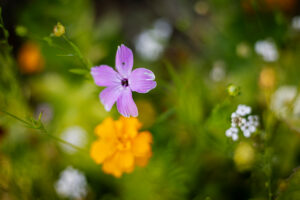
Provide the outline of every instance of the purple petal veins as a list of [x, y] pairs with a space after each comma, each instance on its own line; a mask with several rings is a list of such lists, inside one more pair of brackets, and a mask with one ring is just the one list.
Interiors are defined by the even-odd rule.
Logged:
[[137, 92], [142, 93], [146, 93], [152, 89], [156, 87], [155, 76], [152, 71], [149, 70], [144, 68], [138, 68], [134, 70], [133, 70], [131, 74], [129, 79], [129, 83], [131, 90]]
[[110, 111], [113, 105], [117, 100], [121, 94], [122, 94], [123, 90], [122, 86], [118, 85], [114, 86], [110, 86], [104, 89], [100, 94], [100, 98], [101, 102], [104, 106], [106, 111]]
[[116, 68], [117, 70], [123, 78], [128, 78], [129, 74], [130, 75], [133, 65], [133, 54], [131, 50], [124, 45], [120, 45], [122, 46], [119, 46], [117, 51], [116, 58]]
[[106, 65], [102, 65], [95, 67], [91, 68], [91, 73], [94, 78], [96, 85], [101, 86], [107, 86], [116, 85], [120, 83], [120, 81], [119, 74], [112, 68]]
[[137, 107], [134, 101], [133, 102], [132, 94], [131, 90], [127, 87], [128, 88], [125, 88], [120, 96], [117, 101], [117, 107], [118, 111], [124, 116], [127, 117], [134, 116], [132, 117], [136, 117], [138, 116], [138, 112]]

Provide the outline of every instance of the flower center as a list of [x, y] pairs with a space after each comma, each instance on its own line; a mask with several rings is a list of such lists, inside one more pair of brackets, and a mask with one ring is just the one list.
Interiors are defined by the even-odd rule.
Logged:
[[129, 84], [128, 83], [128, 79], [124, 78], [123, 80], [122, 78], [121, 84], [123, 87], [127, 87]]
[[117, 149], [120, 150], [127, 150], [131, 148], [131, 141], [127, 139], [120, 137], [118, 138], [117, 139]]
[[235, 117], [234, 119], [233, 117], [233, 121], [235, 124], [239, 124], [241, 121], [241, 119], [239, 117]]

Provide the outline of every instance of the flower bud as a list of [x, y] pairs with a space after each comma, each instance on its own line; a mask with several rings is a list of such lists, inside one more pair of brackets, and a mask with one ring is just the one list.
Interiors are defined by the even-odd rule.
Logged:
[[228, 84], [227, 91], [230, 97], [231, 95], [232, 97], [240, 95], [240, 87], [237, 86], [233, 84], [230, 84], [229, 86]]
[[53, 32], [56, 37], [58, 37], [62, 36], [65, 32], [65, 28], [62, 24], [58, 22], [57, 25], [54, 26], [54, 28]]
[[18, 36], [23, 37], [27, 35], [28, 31], [26, 27], [19, 25], [17, 27], [16, 25], [15, 31]]

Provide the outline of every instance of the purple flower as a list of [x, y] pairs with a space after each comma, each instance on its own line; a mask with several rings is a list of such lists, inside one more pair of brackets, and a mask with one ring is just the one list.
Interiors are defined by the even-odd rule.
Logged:
[[155, 76], [153, 72], [147, 69], [143, 68], [138, 68], [132, 71], [133, 63], [133, 54], [131, 50], [122, 44], [117, 50], [115, 62], [117, 72], [112, 68], [106, 65], [102, 65], [91, 68], [91, 74], [97, 86], [103, 86], [107, 87], [100, 93], [100, 99], [106, 110], [110, 111], [115, 102], [117, 102], [117, 108], [120, 114], [126, 117], [134, 116], [133, 117], [138, 116], [138, 112], [137, 107], [132, 97], [132, 91], [140, 93], [146, 93], [152, 89], [156, 87]]

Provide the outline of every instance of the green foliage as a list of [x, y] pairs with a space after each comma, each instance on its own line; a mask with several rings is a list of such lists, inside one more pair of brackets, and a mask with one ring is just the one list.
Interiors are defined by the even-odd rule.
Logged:
[[[299, 146], [300, 108], [299, 82], [300, 44], [299, 30], [292, 28], [292, 20], [296, 16], [298, 3], [293, 4], [293, 0], [263, 1], [254, 0], [232, 1], [223, 0], [203, 1], [143, 1], [139, 2], [131, 1], [122, 2], [73, 0], [44, 0], [32, 2], [7, 1], [0, 10], [0, 199], [65, 199], [58, 195], [54, 185], [67, 166], [73, 166], [85, 175], [88, 185], [87, 194], [83, 199], [120, 199], [124, 200], [151, 199], [231, 200], [235, 199], [268, 200], [300, 199]], [[119, 180], [104, 173], [99, 165], [91, 160], [89, 150], [95, 138], [94, 130], [106, 117], [120, 118], [116, 106], [108, 113], [99, 100], [101, 89], [95, 85], [90, 74], [91, 67], [106, 64], [114, 67], [116, 50], [120, 43], [130, 47], [134, 54], [134, 68], [145, 67], [152, 70], [156, 75], [157, 87], [146, 94], [133, 93], [133, 97], [138, 106], [139, 118], [144, 125], [141, 130], [151, 132], [153, 139], [151, 159], [145, 167], [136, 167], [132, 173], [124, 174]], [[248, 139], [239, 129], [239, 138], [236, 142], [224, 134], [231, 126], [231, 115], [241, 103], [252, 107], [252, 114], [259, 116], [259, 127]], [[269, 62], [256, 52], [255, 43], [261, 40], [274, 41], [278, 54], [278, 60]], [[68, 130], [83, 130], [85, 144], [78, 145], [65, 136]], [[292, 87], [296, 92], [282, 94], [276, 100], [275, 95], [282, 86]], [[23, 46], [28, 42], [36, 48], [25, 51], [25, 59], [21, 59]], [[23, 72], [24, 62], [32, 67], [32, 72]], [[144, 56], [145, 52], [159, 56], [152, 60]], [[141, 50], [137, 44], [140, 37], [144, 43]], [[166, 32], [165, 22], [170, 29], [170, 37]], [[58, 32], [53, 31], [55, 25], [60, 26]], [[247, 169], [241, 169], [239, 165], [247, 165]], [[247, 148], [238, 148], [246, 143]], [[35, 68], [37, 63], [42, 68]]]
[[290, 176], [290, 177], [281, 183], [281, 186], [277, 200], [281, 200], [291, 199], [295, 199], [299, 198], [300, 194], [300, 186], [299, 188], [300, 181], [300, 177], [299, 170], [297, 167]]

